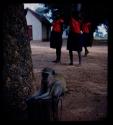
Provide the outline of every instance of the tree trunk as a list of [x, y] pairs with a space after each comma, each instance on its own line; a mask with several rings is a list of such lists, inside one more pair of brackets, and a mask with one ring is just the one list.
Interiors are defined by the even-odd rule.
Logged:
[[29, 41], [27, 33], [27, 23], [26, 23], [24, 7], [22, 4], [17, 4], [15, 5], [5, 5], [5, 7], [3, 11], [3, 25], [2, 23], [3, 29], [3, 72], [2, 97], [3, 107], [2, 107], [4, 115], [6, 119], [16, 119], [16, 120], [25, 118], [24, 116], [26, 108], [26, 104], [25, 101], [29, 95], [31, 95], [34, 90], [33, 89], [33, 69], [31, 55], [30, 41]]

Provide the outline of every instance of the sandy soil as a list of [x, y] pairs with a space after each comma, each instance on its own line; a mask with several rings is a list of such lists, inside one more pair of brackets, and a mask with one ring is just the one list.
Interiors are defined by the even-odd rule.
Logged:
[[[58, 72], [63, 74], [67, 82], [67, 85], [68, 91], [64, 97], [63, 98], [63, 108], [61, 121], [85, 121], [100, 120], [105, 118], [107, 113], [107, 45], [103, 44], [99, 45], [98, 44], [88, 48], [90, 52], [87, 58], [82, 56], [82, 65], [78, 67], [78, 57], [76, 52], [74, 52], [74, 64], [75, 65], [71, 66], [68, 65], [69, 61], [69, 55], [67, 50], [66, 49], [66, 44], [64, 43], [62, 50], [62, 57], [61, 64], [55, 64], [51, 62], [55, 59], [55, 50], [50, 48], [49, 46], [49, 42], [43, 42], [31, 41], [32, 56], [33, 64], [34, 71], [36, 79], [35, 83], [38, 89], [40, 85], [40, 71], [45, 67], [51, 67], [57, 71]], [[82, 54], [83, 55], [84, 53], [84, 48]]]

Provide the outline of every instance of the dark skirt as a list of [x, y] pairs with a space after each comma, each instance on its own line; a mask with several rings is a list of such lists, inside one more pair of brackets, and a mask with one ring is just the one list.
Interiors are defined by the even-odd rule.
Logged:
[[50, 48], [54, 48], [59, 49], [62, 47], [62, 33], [60, 31], [60, 33], [52, 31], [51, 33], [50, 40]]
[[91, 48], [93, 40], [93, 35], [89, 33], [83, 33], [82, 36], [83, 46], [87, 46], [86, 47], [90, 46]]
[[68, 36], [67, 45], [67, 50], [78, 51], [82, 51], [82, 45], [81, 34], [77, 33], [70, 32]]

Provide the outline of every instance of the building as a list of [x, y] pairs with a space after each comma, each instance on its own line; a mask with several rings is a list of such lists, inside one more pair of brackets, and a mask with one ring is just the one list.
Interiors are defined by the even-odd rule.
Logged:
[[50, 31], [51, 25], [49, 21], [43, 16], [38, 14], [32, 10], [28, 8], [25, 10], [27, 10], [26, 19], [27, 20], [28, 30], [29, 38], [32, 40], [44, 41], [48, 41], [50, 36]]

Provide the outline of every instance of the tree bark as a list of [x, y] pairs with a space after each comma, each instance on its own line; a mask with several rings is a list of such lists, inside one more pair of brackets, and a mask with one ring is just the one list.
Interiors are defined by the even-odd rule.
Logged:
[[30, 42], [28, 38], [27, 31], [27, 25], [25, 15], [24, 6], [21, 4], [14, 4], [16, 5], [10, 4], [12, 5], [5, 5], [5, 9], [3, 11], [3, 18], [2, 22], [3, 30], [3, 73], [2, 92], [3, 112], [6, 119], [10, 119], [10, 120], [14, 119], [18, 120], [19, 119], [25, 119], [26, 117], [24, 116], [26, 108], [27, 107], [25, 101], [29, 95], [31, 95], [34, 90], [33, 89], [33, 67], [32, 63], [31, 54]]

